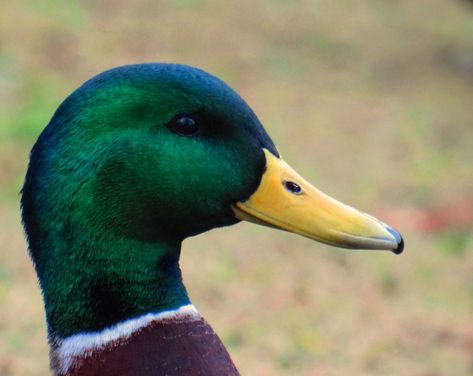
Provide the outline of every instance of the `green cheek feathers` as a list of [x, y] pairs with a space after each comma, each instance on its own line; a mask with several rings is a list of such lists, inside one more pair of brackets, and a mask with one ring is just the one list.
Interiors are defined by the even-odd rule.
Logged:
[[222, 159], [221, 154], [232, 155], [225, 145], [206, 146], [195, 140], [187, 141], [181, 145], [174, 135], [167, 138], [161, 136], [161, 141], [147, 145], [146, 135], [131, 142], [129, 137], [124, 143], [115, 143], [115, 148], [97, 171], [96, 181], [93, 185], [94, 204], [92, 210], [97, 209], [99, 225], [137, 240], [152, 241], [170, 235], [180, 240], [188, 236], [219, 226], [235, 223], [230, 210], [231, 204], [246, 194], [251, 193], [258, 183], [264, 161], [262, 156], [260, 163], [252, 163], [236, 156], [230, 159]]

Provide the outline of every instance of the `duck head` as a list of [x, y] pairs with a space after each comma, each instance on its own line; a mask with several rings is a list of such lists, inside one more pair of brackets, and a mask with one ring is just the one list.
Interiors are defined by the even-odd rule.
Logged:
[[[31, 253], [42, 287], [50, 329], [62, 336], [103, 327], [131, 315], [177, 306], [186, 302], [187, 296], [181, 284], [178, 264], [180, 244], [185, 238], [216, 227], [229, 225], [246, 220], [296, 233], [337, 247], [390, 250], [399, 254], [403, 247], [402, 237], [388, 226], [368, 215], [342, 204], [320, 192], [285, 163], [256, 116], [240, 96], [220, 80], [198, 69], [180, 65], [147, 64], [121, 67], [102, 73], [84, 84], [63, 102], [33, 148], [22, 196], [23, 216]], [[147, 282], [160, 286], [143, 291]], [[168, 298], [162, 298], [169, 289]]]

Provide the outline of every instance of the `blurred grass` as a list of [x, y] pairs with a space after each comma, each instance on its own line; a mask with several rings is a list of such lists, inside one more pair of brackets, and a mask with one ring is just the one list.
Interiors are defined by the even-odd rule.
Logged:
[[[197, 0], [151, 1], [21, 1], [1, 3], [0, 24], [0, 250], [0, 375], [45, 375], [48, 371], [48, 352], [40, 292], [26, 250], [18, 215], [18, 194], [32, 144], [64, 97], [86, 79], [102, 70], [121, 64], [151, 61], [170, 61], [199, 66], [223, 78], [247, 99], [288, 161], [323, 190], [365, 211], [446, 206], [455, 198], [473, 199], [473, 8], [468, 1], [421, 0], [417, 1], [257, 1], [224, 2]], [[473, 235], [470, 227], [426, 234], [400, 222], [407, 246], [402, 257], [372, 253], [353, 253], [332, 249], [292, 235], [244, 224], [206, 234], [185, 242], [182, 262], [185, 279], [193, 300], [223, 339], [243, 374], [272, 375], [473, 375]]]

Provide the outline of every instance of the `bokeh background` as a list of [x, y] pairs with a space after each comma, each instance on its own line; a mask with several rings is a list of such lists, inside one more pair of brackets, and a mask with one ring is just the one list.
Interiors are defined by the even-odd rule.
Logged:
[[0, 0], [0, 375], [48, 375], [48, 351], [40, 290], [27, 253], [19, 218], [19, 194], [30, 148], [64, 97], [89, 77], [119, 64], [156, 61], [177, 62], [198, 66], [224, 79], [249, 102], [288, 161], [319, 188], [347, 203], [374, 214], [398, 228], [405, 235], [406, 251], [401, 257], [381, 252], [352, 252], [334, 249], [296, 236], [248, 224], [217, 230], [184, 242], [182, 269], [192, 300], [223, 339], [243, 375], [473, 375], [473, 3], [459, 0], [340, 0], [262, 1], [148, 0], [80, 1], [66, 0]]

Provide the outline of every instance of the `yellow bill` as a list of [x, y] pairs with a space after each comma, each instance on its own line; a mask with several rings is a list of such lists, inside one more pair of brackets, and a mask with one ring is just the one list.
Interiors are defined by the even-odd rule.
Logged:
[[244, 202], [237, 202], [233, 207], [233, 211], [238, 219], [273, 227], [295, 233], [328, 244], [339, 247], [357, 249], [369, 249], [390, 250], [397, 254], [403, 251], [404, 243], [400, 234], [382, 222], [371, 216], [361, 212], [336, 200], [321, 192], [304, 179], [283, 160], [275, 156], [267, 150], [263, 148], [266, 159], [266, 168], [259, 186], [255, 192]]

